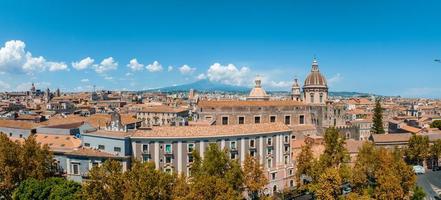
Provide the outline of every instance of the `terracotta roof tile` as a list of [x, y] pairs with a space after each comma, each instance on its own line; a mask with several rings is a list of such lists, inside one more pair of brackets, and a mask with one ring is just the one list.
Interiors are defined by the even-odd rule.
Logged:
[[261, 124], [253, 124], [231, 125], [202, 126], [193, 126], [159, 127], [155, 127], [151, 130], [145, 131], [136, 131], [131, 137], [154, 138], [175, 138], [198, 137], [210, 137], [244, 135], [249, 135], [263, 133], [279, 132], [292, 131], [292, 129], [282, 123], [263, 123]]

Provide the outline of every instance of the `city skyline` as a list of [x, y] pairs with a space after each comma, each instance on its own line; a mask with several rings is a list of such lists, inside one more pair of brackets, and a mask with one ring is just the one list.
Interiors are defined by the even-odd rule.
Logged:
[[47, 2], [5, 1], [0, 3], [0, 79], [0, 91], [27, 90], [33, 81], [40, 88], [61, 89], [67, 91], [90, 91], [93, 84], [100, 88], [114, 90], [139, 90], [183, 84], [205, 79], [233, 85], [252, 86], [252, 81], [257, 74], [263, 76], [264, 87], [269, 90], [290, 90], [294, 77], [298, 77], [301, 84], [310, 70], [312, 58], [317, 55], [321, 72], [327, 77], [330, 91], [352, 91], [372, 93], [383, 95], [400, 95], [406, 97], [420, 97], [441, 98], [440, 80], [432, 75], [441, 72], [441, 64], [433, 61], [441, 56], [441, 29], [435, 25], [441, 19], [436, 13], [441, 4], [435, 1], [429, 1], [422, 4], [404, 1], [399, 3], [374, 1], [367, 4], [362, 4], [345, 1], [335, 5], [327, 2], [311, 3], [280, 1], [276, 3], [253, 2], [253, 7], [249, 6], [251, 2], [181, 3], [134, 2], [130, 4], [111, 2], [104, 4], [93, 2]]

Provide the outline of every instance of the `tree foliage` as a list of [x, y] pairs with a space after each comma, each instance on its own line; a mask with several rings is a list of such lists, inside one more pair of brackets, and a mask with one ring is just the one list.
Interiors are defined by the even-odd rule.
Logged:
[[379, 98], [377, 98], [375, 104], [374, 112], [373, 117], [373, 122], [371, 130], [372, 135], [373, 134], [384, 134], [385, 132], [383, 125], [383, 118], [382, 114], [383, 110], [381, 106], [381, 99]]
[[408, 144], [408, 148], [406, 150], [406, 157], [410, 163], [421, 165], [424, 160], [428, 157], [429, 153], [429, 140], [428, 136], [425, 136], [413, 134], [410, 139]]
[[311, 144], [307, 144], [303, 146], [302, 146], [300, 154], [298, 155], [296, 159], [297, 163], [297, 168], [295, 176], [296, 177], [296, 181], [299, 186], [301, 186], [303, 181], [301, 179], [303, 175], [305, 175], [309, 177], [313, 177], [314, 161], [313, 154], [311, 148]]
[[243, 168], [244, 180], [244, 185], [251, 199], [258, 199], [258, 198], [263, 192], [263, 188], [268, 184], [268, 180], [264, 175], [263, 171], [263, 167], [259, 164], [259, 161], [255, 158], [248, 155], [247, 155], [245, 159]]
[[53, 157], [47, 146], [42, 146], [38, 144], [33, 136], [30, 136], [21, 143], [17, 142], [13, 142], [4, 134], [0, 132], [0, 198], [9, 199], [12, 197], [12, 193], [17, 186], [23, 181], [29, 178], [33, 178], [38, 180], [42, 180], [53, 175]]
[[441, 120], [434, 120], [430, 125], [431, 128], [437, 128], [441, 130]]
[[14, 191], [13, 196], [13, 200], [26, 200], [30, 199], [37, 200], [58, 200], [65, 199], [69, 200], [78, 199], [81, 188], [80, 184], [70, 181], [68, 181], [62, 178], [50, 178], [42, 180], [38, 180], [33, 178], [29, 178], [21, 183], [18, 188]]

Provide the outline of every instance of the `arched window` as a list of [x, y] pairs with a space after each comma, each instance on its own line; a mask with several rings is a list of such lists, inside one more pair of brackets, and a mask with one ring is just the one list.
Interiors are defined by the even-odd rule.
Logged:
[[323, 103], [323, 93], [320, 93], [319, 97], [320, 95], [320, 103]]
[[273, 192], [277, 192], [277, 185], [274, 185], [273, 188]]
[[314, 103], [314, 93], [310, 93], [310, 102], [313, 103]]

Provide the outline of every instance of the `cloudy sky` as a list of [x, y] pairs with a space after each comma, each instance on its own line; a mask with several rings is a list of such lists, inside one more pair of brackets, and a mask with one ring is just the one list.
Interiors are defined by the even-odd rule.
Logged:
[[433, 61], [441, 56], [441, 2], [437, 0], [420, 2], [414, 1], [300, 1], [179, 1], [58, 1], [37, 1], [6, 0], [0, 2], [0, 91], [27, 90], [31, 82], [35, 82], [39, 88], [59, 88], [72, 91], [88, 91], [95, 84], [98, 88], [138, 90], [188, 83], [203, 79], [234, 85], [250, 86], [254, 76], [261, 75], [266, 88], [274, 90], [288, 90], [295, 76], [303, 81], [308, 72], [314, 55], [318, 58], [321, 72], [327, 77], [331, 91], [355, 91], [391, 95], [431, 97], [441, 97], [441, 64]]

